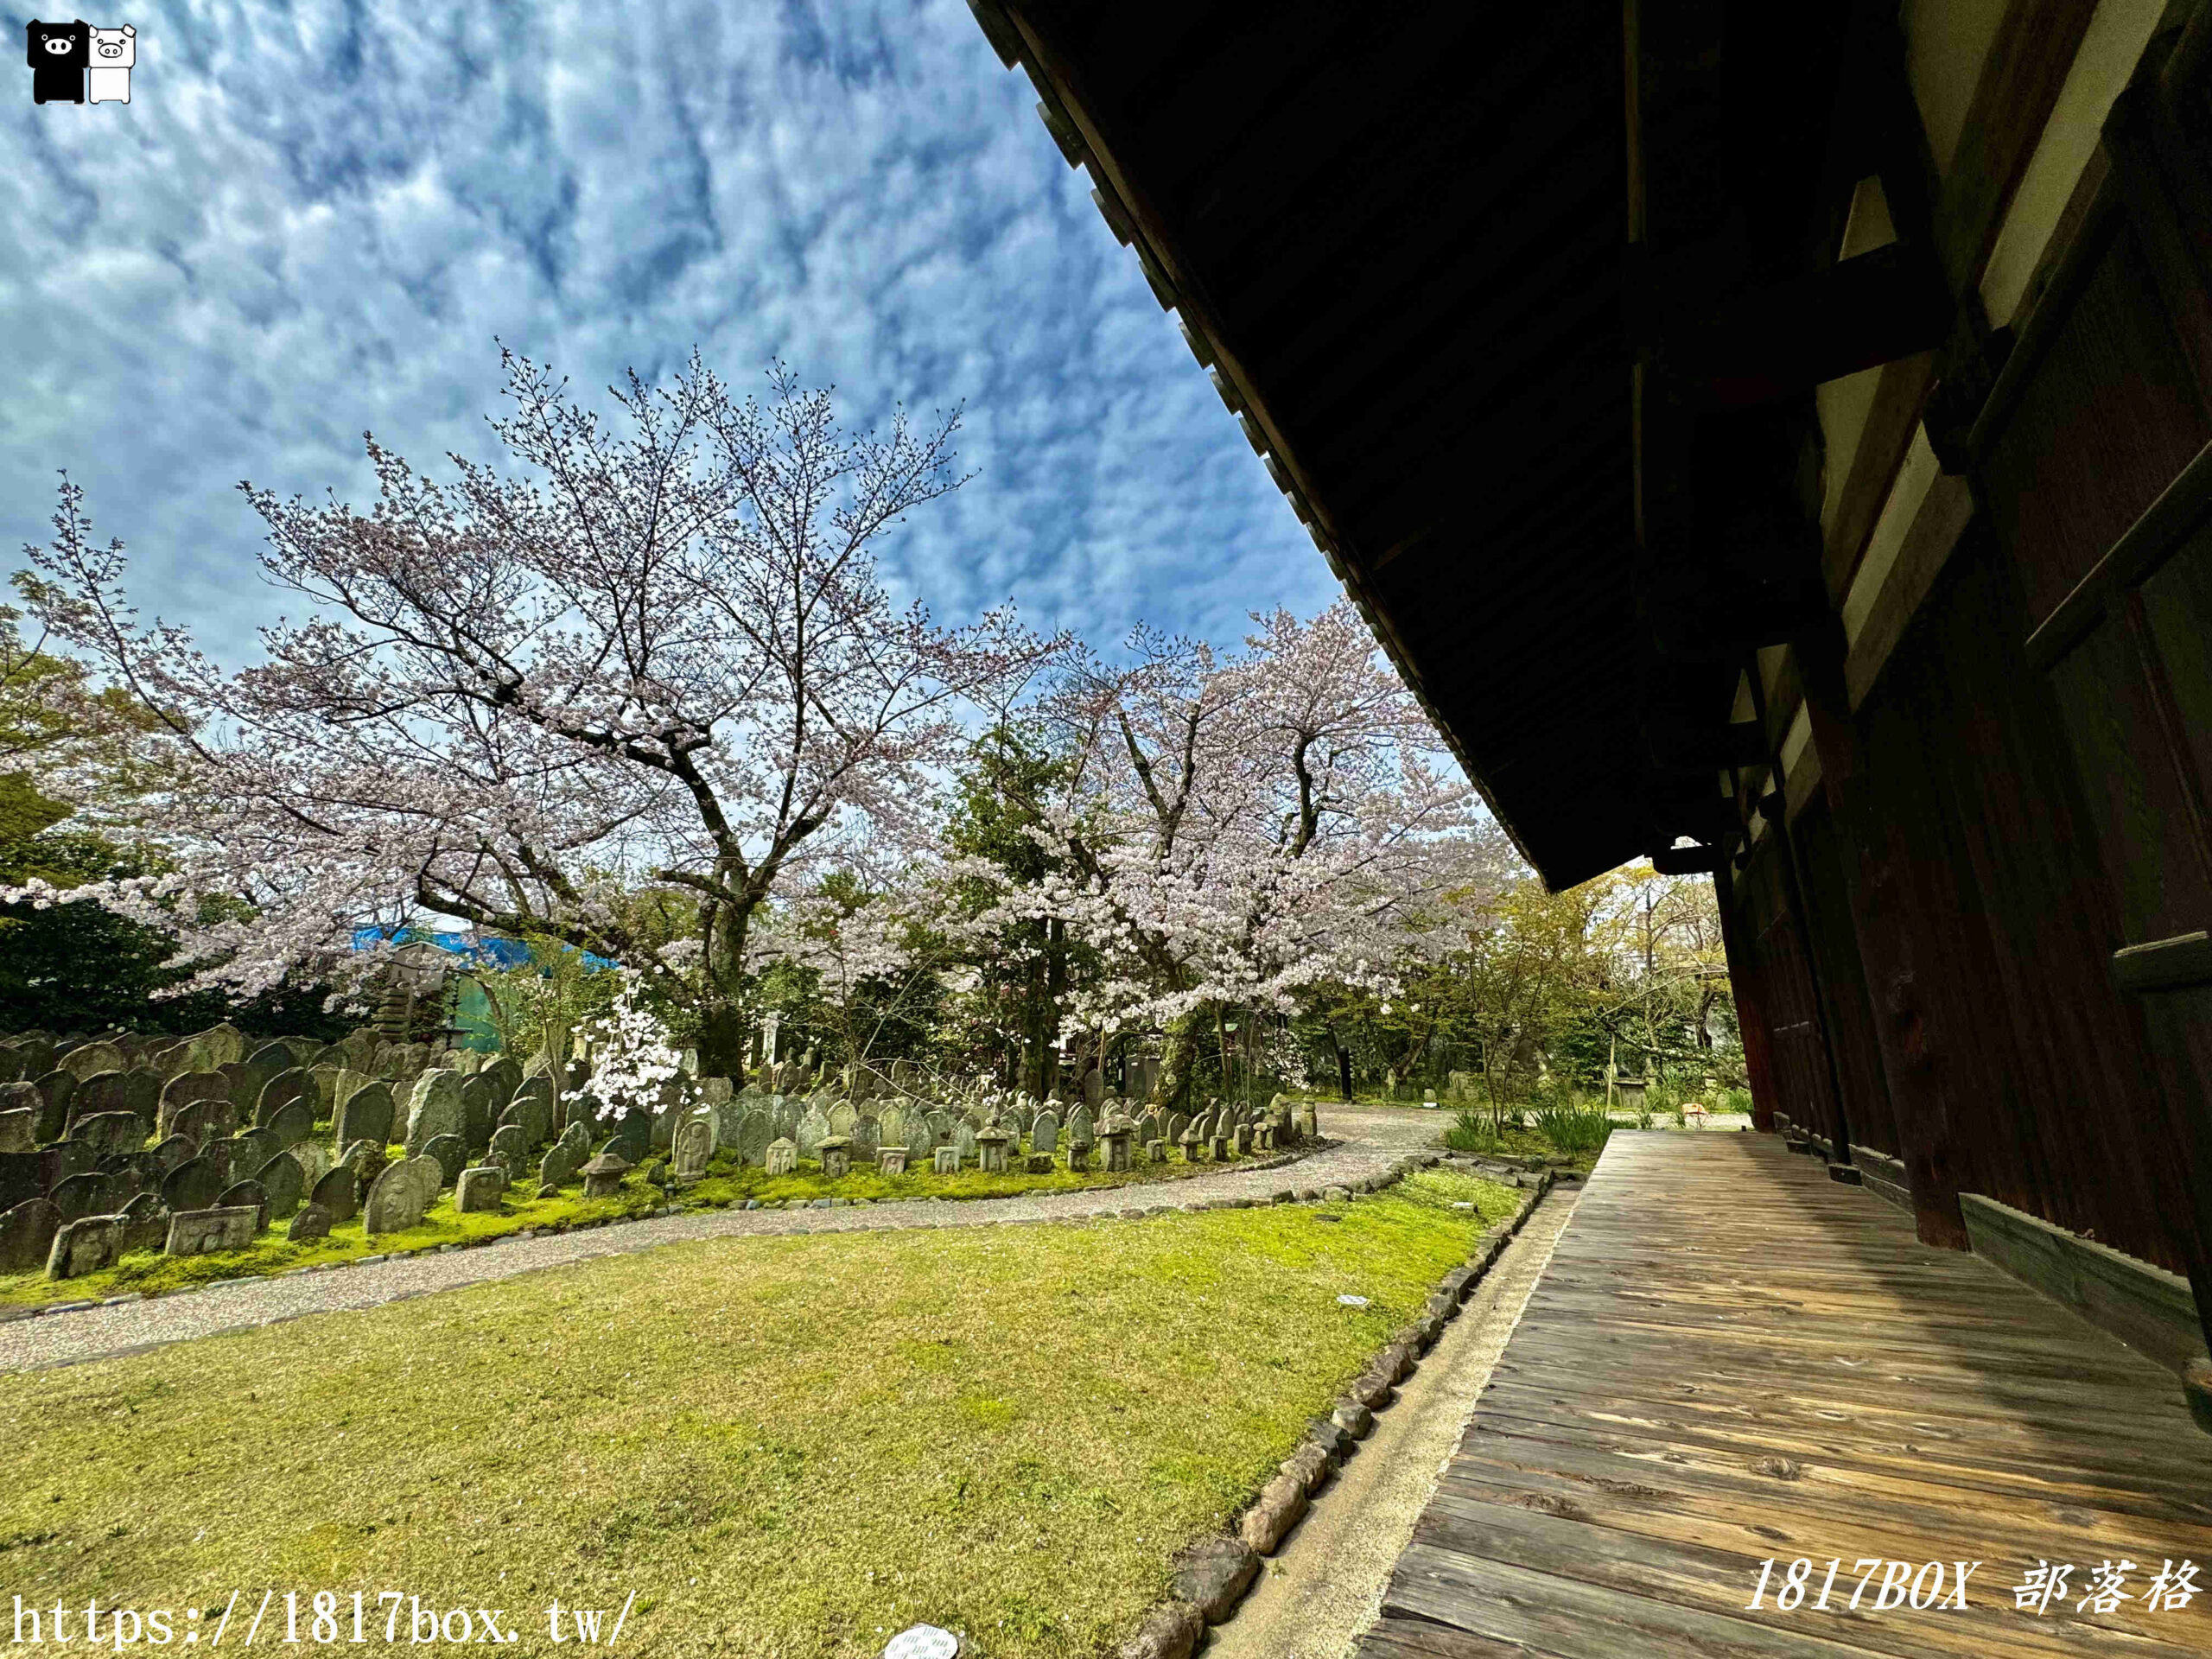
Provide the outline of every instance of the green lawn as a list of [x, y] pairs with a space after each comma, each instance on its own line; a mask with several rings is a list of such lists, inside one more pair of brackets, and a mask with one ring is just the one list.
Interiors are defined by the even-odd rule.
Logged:
[[[156, 1293], [232, 1278], [264, 1275], [374, 1255], [644, 1214], [671, 1200], [633, 1174], [615, 1198], [586, 1201], [577, 1185], [550, 1199], [536, 1199], [534, 1175], [508, 1192], [499, 1211], [457, 1215], [451, 1190], [441, 1193], [417, 1228], [369, 1238], [359, 1216], [334, 1227], [327, 1239], [294, 1243], [285, 1237], [287, 1221], [280, 1218], [246, 1250], [178, 1259], [153, 1249], [126, 1255], [112, 1268], [65, 1281], [49, 1281], [41, 1269], [0, 1274], [0, 1306], [35, 1306], [100, 1299], [129, 1293]], [[706, 1179], [678, 1191], [673, 1201], [679, 1207], [720, 1205], [751, 1198], [766, 1204], [830, 1197], [870, 1201], [937, 1198], [950, 1200], [1004, 1197], [1029, 1192], [1092, 1190], [1173, 1181], [1218, 1170], [1220, 1165], [1141, 1162], [1128, 1173], [1072, 1173], [1062, 1166], [1048, 1174], [988, 1174], [972, 1168], [943, 1177], [927, 1170], [891, 1179], [868, 1166], [831, 1181], [810, 1162], [792, 1175], [772, 1177], [724, 1156], [711, 1164]]]
[[0, 1431], [10, 1476], [0, 1495], [0, 1575], [25, 1604], [219, 1609], [233, 1589], [301, 1592], [302, 1637], [311, 1591], [407, 1591], [435, 1607], [504, 1608], [526, 1652], [547, 1652], [545, 1606], [632, 1607], [621, 1645], [657, 1655], [875, 1656], [890, 1633], [921, 1618], [963, 1631], [981, 1656], [1095, 1656], [1162, 1591], [1177, 1551], [1230, 1518], [1375, 1350], [1522, 1193], [1433, 1171], [1358, 1202], [1046, 1226], [720, 1240], [683, 1244], [93, 1364], [0, 1380]]

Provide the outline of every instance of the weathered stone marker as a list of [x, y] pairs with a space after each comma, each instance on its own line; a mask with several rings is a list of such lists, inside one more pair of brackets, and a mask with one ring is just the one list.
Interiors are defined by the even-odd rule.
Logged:
[[674, 1135], [671, 1166], [677, 1181], [689, 1183], [703, 1178], [713, 1150], [714, 1136], [711, 1124], [706, 1119], [695, 1117], [678, 1124]]
[[257, 1205], [235, 1205], [174, 1213], [170, 1217], [164, 1252], [170, 1256], [186, 1256], [247, 1249], [251, 1245], [260, 1217]]
[[119, 1214], [81, 1217], [61, 1224], [53, 1235], [45, 1272], [48, 1280], [63, 1280], [97, 1271], [113, 1265], [122, 1252], [124, 1237], [131, 1224], [130, 1218]]
[[364, 1206], [364, 1232], [372, 1235], [399, 1231], [418, 1225], [443, 1181], [443, 1171], [435, 1160], [416, 1155], [387, 1166], [371, 1184]]
[[468, 1150], [463, 1139], [459, 1134], [442, 1134], [432, 1137], [419, 1147], [421, 1158], [435, 1161], [441, 1173], [440, 1185], [450, 1185], [456, 1181], [463, 1168], [467, 1167]]
[[255, 1213], [255, 1233], [266, 1229], [270, 1223], [270, 1208], [268, 1194], [257, 1180], [246, 1179], [234, 1182], [217, 1199], [215, 1208], [249, 1208]]
[[173, 1211], [196, 1210], [212, 1205], [227, 1181], [227, 1172], [205, 1155], [186, 1160], [167, 1173], [161, 1185], [163, 1205]]
[[364, 1084], [346, 1098], [337, 1109], [334, 1141], [342, 1147], [359, 1141], [369, 1141], [380, 1147], [390, 1143], [395, 1113], [392, 1092], [389, 1084], [380, 1081]]
[[542, 1189], [556, 1190], [575, 1179], [589, 1153], [588, 1139], [580, 1124], [571, 1124], [541, 1159], [539, 1176]]
[[466, 1124], [461, 1074], [442, 1067], [423, 1071], [409, 1092], [404, 1143], [411, 1157], [422, 1155], [430, 1140], [449, 1135], [459, 1139]]
[[765, 1151], [765, 1167], [769, 1176], [787, 1175], [795, 1173], [798, 1154], [797, 1145], [791, 1140], [780, 1137], [769, 1143]]
[[280, 1153], [264, 1163], [253, 1177], [267, 1194], [270, 1215], [274, 1217], [289, 1217], [299, 1206], [306, 1192], [306, 1171], [289, 1151]]
[[359, 1211], [359, 1175], [353, 1165], [340, 1162], [315, 1182], [309, 1195], [308, 1207], [322, 1210], [326, 1217], [324, 1230], [335, 1223], [351, 1219]]
[[308, 1120], [311, 1127], [320, 1097], [315, 1081], [308, 1071], [294, 1065], [275, 1074], [261, 1087], [251, 1119], [256, 1127], [270, 1127], [278, 1111], [295, 1102], [303, 1100], [308, 1103]]
[[505, 1105], [500, 1118], [501, 1125], [519, 1128], [525, 1138], [527, 1150], [543, 1144], [551, 1136], [554, 1115], [550, 1087], [543, 1079], [533, 1079], [521, 1087]]
[[823, 1141], [831, 1137], [828, 1116], [817, 1103], [810, 1103], [798, 1126], [796, 1138], [799, 1154], [804, 1157], [817, 1157]]
[[1125, 1118], [1109, 1118], [1101, 1134], [1100, 1140], [1103, 1149], [1103, 1169], [1108, 1173], [1126, 1173], [1132, 1167], [1131, 1147], [1135, 1131], [1134, 1123]]
[[500, 1198], [507, 1182], [504, 1166], [486, 1165], [467, 1168], [461, 1173], [456, 1189], [455, 1209], [457, 1213], [497, 1212], [500, 1206]]
[[34, 1106], [0, 1110], [0, 1153], [29, 1153], [35, 1150], [39, 1113]]
[[524, 1128], [518, 1124], [503, 1124], [491, 1135], [488, 1145], [488, 1160], [500, 1163], [510, 1173], [511, 1178], [525, 1166], [531, 1143]]
[[986, 1126], [976, 1136], [980, 1169], [988, 1173], [1006, 1173], [1007, 1166], [1007, 1133], [995, 1122]]
[[60, 1213], [48, 1198], [31, 1198], [0, 1213], [0, 1271], [30, 1271], [47, 1262], [55, 1235], [62, 1224]]

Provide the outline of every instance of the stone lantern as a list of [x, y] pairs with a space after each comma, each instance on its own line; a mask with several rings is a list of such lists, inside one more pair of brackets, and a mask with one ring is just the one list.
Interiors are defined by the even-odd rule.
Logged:
[[583, 1179], [583, 1197], [588, 1199], [609, 1198], [617, 1194], [622, 1178], [632, 1166], [625, 1159], [611, 1150], [601, 1153], [583, 1166], [580, 1173]]
[[1108, 1116], [1100, 1129], [1098, 1139], [1103, 1150], [1103, 1169], [1107, 1173], [1126, 1173], [1131, 1168], [1131, 1151], [1135, 1134], [1135, 1121], [1119, 1113]]
[[998, 1122], [994, 1118], [976, 1136], [981, 1171], [988, 1173], [1005, 1173], [1007, 1170], [1007, 1149], [1008, 1136]]
[[825, 1138], [818, 1143], [817, 1152], [822, 1174], [828, 1179], [840, 1179], [849, 1173], [851, 1142], [849, 1137], [834, 1135]]

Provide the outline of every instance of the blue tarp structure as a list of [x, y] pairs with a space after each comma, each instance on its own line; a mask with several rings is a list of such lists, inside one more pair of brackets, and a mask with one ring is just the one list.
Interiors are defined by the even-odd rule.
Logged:
[[[387, 940], [396, 944], [425, 943], [464, 959], [471, 965], [493, 970], [527, 967], [535, 959], [531, 945], [518, 940], [427, 928], [404, 927], [395, 930], [366, 925], [353, 931], [353, 949], [365, 951]], [[459, 988], [454, 1021], [464, 1033], [460, 1046], [486, 1052], [497, 1052], [500, 1044], [490, 1018], [489, 1003], [480, 985], [465, 980]], [[589, 952], [578, 952], [588, 970], [618, 967], [619, 963]]]
[[[489, 969], [510, 969], [525, 965], [534, 958], [531, 946], [519, 940], [425, 928], [404, 927], [395, 930], [369, 925], [354, 929], [353, 949], [365, 951], [387, 939], [396, 944], [427, 943]], [[586, 950], [580, 953], [587, 969], [614, 968], [619, 963]]]
[[396, 930], [370, 925], [355, 928], [353, 944], [356, 950], [366, 950], [387, 940], [396, 944], [426, 943], [486, 967], [501, 969], [522, 966], [531, 960], [531, 948], [521, 941], [427, 928], [403, 927]]

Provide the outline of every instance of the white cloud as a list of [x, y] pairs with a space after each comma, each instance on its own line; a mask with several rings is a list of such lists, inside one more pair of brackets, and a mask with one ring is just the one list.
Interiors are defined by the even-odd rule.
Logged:
[[130, 105], [0, 105], [19, 165], [0, 175], [0, 323], [11, 346], [0, 416], [0, 528], [10, 545], [44, 538], [56, 467], [86, 482], [98, 531], [132, 543], [146, 608], [190, 620], [226, 657], [241, 654], [276, 599], [253, 582], [258, 524], [232, 487], [238, 480], [365, 501], [363, 428], [426, 467], [450, 448], [485, 456], [499, 375], [494, 335], [594, 389], [631, 367], [663, 373], [693, 346], [740, 385], [773, 354], [839, 389], [849, 419], [966, 404], [963, 461], [982, 474], [886, 550], [893, 579], [951, 618], [1011, 595], [1039, 625], [1073, 626], [1104, 644], [1140, 618], [1223, 640], [1239, 635], [1247, 609], [1325, 603], [1334, 584], [1143, 283], [1035, 118], [1027, 79], [1002, 70], [962, 3], [411, 8], [378, 0], [358, 5], [159, 7], [140, 14]]

